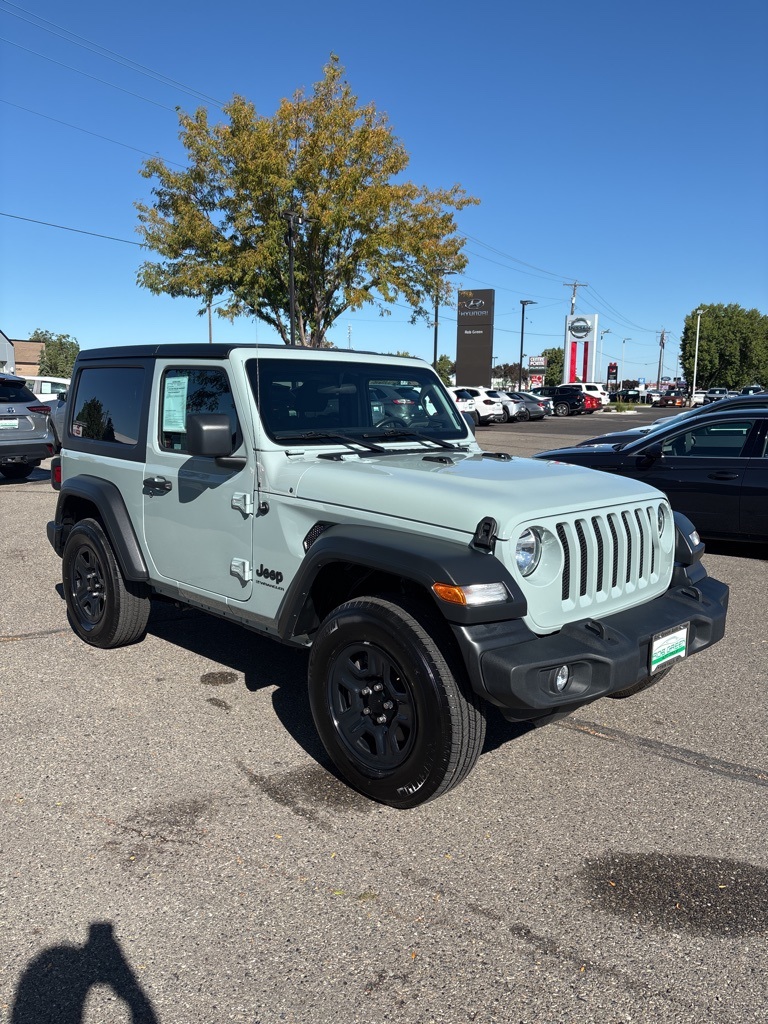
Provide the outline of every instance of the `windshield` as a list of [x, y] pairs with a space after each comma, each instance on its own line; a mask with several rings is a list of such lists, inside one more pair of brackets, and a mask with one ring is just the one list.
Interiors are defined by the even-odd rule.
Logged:
[[34, 394], [26, 387], [23, 381], [14, 381], [5, 379], [0, 382], [0, 402], [14, 402], [20, 404], [29, 404], [36, 401]]
[[362, 356], [360, 363], [330, 359], [325, 363], [315, 360], [305, 362], [295, 359], [249, 359], [247, 366], [250, 384], [267, 434], [274, 441], [292, 444], [299, 440], [303, 443], [328, 444], [334, 441], [367, 440], [369, 449], [380, 441], [402, 441], [418, 435], [420, 440], [466, 441], [472, 439], [466, 422], [437, 376], [429, 367], [400, 365], [392, 367], [366, 363]]
[[647, 428], [647, 433], [652, 433], [656, 431], [685, 421], [692, 416], [698, 416], [711, 411], [708, 407], [696, 406], [669, 417], [663, 417], [657, 420]]

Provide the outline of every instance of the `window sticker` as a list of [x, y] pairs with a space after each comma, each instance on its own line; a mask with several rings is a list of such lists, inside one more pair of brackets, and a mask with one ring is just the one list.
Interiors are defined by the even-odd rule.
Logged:
[[164, 383], [163, 417], [162, 430], [166, 432], [186, 433], [186, 420], [188, 385], [188, 379], [185, 375], [176, 377], [166, 377]]

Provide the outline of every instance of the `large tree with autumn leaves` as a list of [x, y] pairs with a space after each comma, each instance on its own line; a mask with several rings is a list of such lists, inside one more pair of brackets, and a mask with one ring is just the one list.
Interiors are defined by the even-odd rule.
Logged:
[[286, 343], [290, 341], [289, 228], [292, 234], [297, 344], [324, 347], [329, 328], [342, 313], [372, 304], [384, 312], [394, 301], [405, 301], [417, 315], [428, 315], [437, 294], [442, 302], [451, 288], [444, 274], [465, 269], [464, 239], [457, 234], [454, 213], [477, 201], [459, 186], [431, 189], [403, 180], [409, 157], [383, 115], [371, 104], [361, 107], [345, 81], [337, 56], [332, 55], [311, 95], [302, 90], [282, 101], [273, 117], [260, 116], [251, 103], [236, 95], [224, 109], [227, 122], [211, 125], [205, 108], [179, 116], [188, 165], [179, 172], [157, 157], [146, 161], [141, 173], [153, 182], [153, 204], [138, 203], [139, 231], [147, 248], [160, 257], [142, 263], [137, 282], [154, 293], [199, 298], [201, 314], [210, 307], [229, 320], [245, 314], [271, 325]]

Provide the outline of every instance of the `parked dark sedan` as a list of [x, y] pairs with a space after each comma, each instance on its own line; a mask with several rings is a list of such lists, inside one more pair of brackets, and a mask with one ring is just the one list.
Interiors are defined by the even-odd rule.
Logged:
[[[710, 413], [712, 410], [702, 406], [695, 406], [669, 417], [660, 418], [652, 423], [619, 431], [606, 432], [587, 439], [578, 443], [579, 447], [601, 444], [625, 445], [640, 438], [654, 434], [658, 431], [679, 423], [686, 423], [704, 413]], [[719, 408], [768, 408], [768, 392], [762, 392], [755, 394], [738, 396], [734, 398], [724, 400], [724, 404]]]
[[666, 493], [674, 510], [684, 513], [704, 536], [747, 541], [768, 541], [768, 409], [717, 403], [695, 417], [681, 419], [625, 445], [608, 444], [558, 449], [535, 454], [535, 458], [576, 464], [641, 480], [658, 488]]

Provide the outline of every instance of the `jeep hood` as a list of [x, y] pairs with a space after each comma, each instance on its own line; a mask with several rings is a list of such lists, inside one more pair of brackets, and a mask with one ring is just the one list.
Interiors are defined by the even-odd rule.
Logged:
[[[367, 458], [347, 456], [340, 460], [316, 459], [288, 464], [282, 468], [276, 489], [306, 502], [364, 513], [368, 511], [402, 520], [439, 526], [472, 534], [480, 520], [489, 515], [498, 521], [500, 539], [507, 539], [520, 523], [529, 523], [539, 517], [583, 512], [663, 496], [655, 488], [634, 480], [569, 464], [515, 457], [505, 461], [489, 455], [435, 451]], [[445, 463], [434, 460], [446, 457], [452, 461]]]

